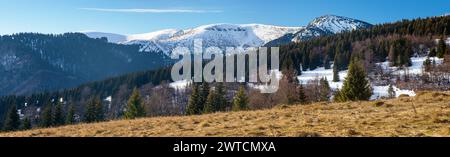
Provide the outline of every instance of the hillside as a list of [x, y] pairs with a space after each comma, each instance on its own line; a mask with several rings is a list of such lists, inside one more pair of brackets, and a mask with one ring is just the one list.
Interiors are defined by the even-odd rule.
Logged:
[[125, 120], [93, 124], [83, 124], [58, 128], [40, 129], [30, 131], [7, 133], [0, 134], [3, 137], [19, 136], [24, 137], [41, 137], [76, 136], [87, 137], [94, 136], [98, 137], [161, 136], [282, 136], [302, 137], [307, 136], [403, 136], [450, 136], [450, 92], [419, 92], [416, 97], [402, 97], [391, 100], [381, 100], [374, 102], [322, 103], [307, 105], [286, 106], [282, 105], [268, 110], [221, 113], [207, 115], [153, 118], [149, 118], [129, 121]]
[[84, 83], [101, 80], [108, 78], [139, 71], [157, 69], [172, 64], [171, 60], [165, 56], [159, 55], [156, 53], [141, 53], [138, 46], [114, 44], [106, 42], [106, 39], [92, 39], [81, 33], [68, 33], [57, 35], [52, 35], [33, 33], [21, 33], [17, 34], [0, 36], [0, 95], [27, 95], [47, 91], [54, 91], [78, 86]]

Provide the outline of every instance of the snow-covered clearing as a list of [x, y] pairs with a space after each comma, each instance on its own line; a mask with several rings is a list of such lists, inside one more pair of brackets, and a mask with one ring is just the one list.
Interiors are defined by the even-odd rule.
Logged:
[[[421, 74], [422, 74], [423, 70], [423, 64], [427, 57], [417, 57], [417, 56], [411, 58], [412, 66], [408, 67], [407, 68], [408, 74], [412, 75]], [[376, 64], [383, 66], [382, 67], [384, 71], [388, 70], [392, 71], [394, 75], [404, 75], [405, 71], [405, 69], [400, 69], [397, 67], [390, 67], [388, 61], [385, 62], [379, 63]], [[437, 64], [441, 64], [443, 61], [444, 60], [436, 57], [430, 57], [429, 59]]]

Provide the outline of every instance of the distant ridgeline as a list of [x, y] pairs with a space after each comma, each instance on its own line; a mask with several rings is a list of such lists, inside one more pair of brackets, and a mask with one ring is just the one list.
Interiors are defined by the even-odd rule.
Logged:
[[0, 95], [24, 95], [38, 92], [59, 90], [57, 89], [71, 88], [87, 82], [105, 79], [109, 77], [118, 76], [128, 73], [147, 70], [156, 69], [171, 64], [170, 59], [159, 53], [145, 53], [139, 52], [139, 46], [135, 45], [124, 45], [109, 43], [105, 38], [93, 39], [81, 33], [69, 33], [58, 35], [48, 35], [32, 33], [20, 33], [18, 34], [0, 36]]
[[[351, 58], [356, 57], [365, 61], [366, 68], [379, 61], [392, 60], [394, 66], [410, 65], [409, 57], [416, 53], [424, 53], [435, 46], [434, 39], [448, 37], [450, 26], [450, 16], [442, 16], [423, 19], [409, 20], [393, 23], [378, 25], [371, 28], [342, 33], [336, 35], [314, 38], [306, 41], [280, 46], [281, 69], [294, 68], [300, 74], [305, 70], [323, 66], [330, 69], [333, 62], [341, 70], [346, 69]], [[151, 63], [148, 56], [142, 57], [143, 54], [134, 53], [139, 47], [111, 44], [101, 39], [90, 39], [80, 34], [67, 34], [58, 36], [31, 34], [21, 34], [1, 37], [0, 48], [1, 57], [11, 59], [1, 63], [1, 81], [9, 81], [17, 86], [18, 82], [27, 81], [21, 77], [25, 77], [35, 80], [30, 75], [34, 68], [48, 67], [49, 71], [56, 71], [68, 76], [75, 76], [66, 79], [98, 79], [117, 70], [124, 72], [134, 69], [123, 65], [134, 65], [133, 62], [144, 62]], [[3, 118], [7, 110], [11, 105], [16, 104], [19, 109], [24, 108], [26, 102], [28, 106], [42, 106], [62, 98], [66, 101], [77, 105], [76, 113], [82, 116], [85, 102], [94, 97], [104, 98], [121, 92], [120, 88], [125, 88], [129, 90], [135, 87], [140, 88], [144, 85], [149, 84], [157, 85], [164, 81], [170, 81], [170, 68], [164, 68], [159, 70], [129, 74], [118, 77], [86, 84], [75, 88], [57, 92], [50, 92], [35, 94], [28, 96], [5, 96], [0, 98], [0, 117]], [[27, 72], [18, 72], [11, 76], [4, 76], [5, 70], [14, 71], [17, 66], [27, 67]], [[46, 46], [50, 53], [42, 56], [39, 45], [55, 41], [54, 47]], [[99, 57], [112, 58], [100, 64], [89, 62], [89, 57]], [[114, 105], [121, 105], [129, 97], [115, 97]], [[27, 40], [28, 45], [21, 43], [30, 36], [35, 40]], [[144, 65], [136, 64], [136, 69], [146, 69]], [[59, 52], [65, 52], [70, 57], [62, 57]], [[2, 83], [2, 90], [12, 88]], [[17, 61], [13, 58], [24, 58], [26, 59]], [[59, 40], [50, 40], [54, 38], [62, 38]], [[30, 51], [37, 53], [24, 53]], [[42, 72], [45, 76], [50, 74]], [[134, 60], [130, 64], [129, 59]], [[62, 63], [74, 63], [68, 65]], [[22, 65], [17, 63], [28, 63]], [[94, 65], [99, 68], [92, 68]], [[44, 38], [39, 40], [34, 38]], [[108, 62], [112, 60], [117, 62]], [[42, 78], [51, 78], [51, 76]], [[13, 57], [20, 56], [26, 57]]]

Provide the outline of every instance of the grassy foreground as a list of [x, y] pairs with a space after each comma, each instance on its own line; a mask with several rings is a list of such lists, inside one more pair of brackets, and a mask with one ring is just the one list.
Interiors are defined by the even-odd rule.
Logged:
[[149, 118], [134, 120], [123, 120], [92, 124], [83, 124], [56, 128], [42, 129], [21, 132], [1, 133], [1, 137], [101, 137], [151, 137], [156, 136], [160, 137], [183, 136], [220, 136], [253, 136], [286, 137], [337, 136], [423, 136], [450, 136], [450, 92], [421, 92], [415, 97], [403, 97], [391, 100], [382, 100], [371, 102], [325, 103], [319, 103], [308, 105], [285, 106], [281, 105], [269, 110], [234, 112], [194, 116], [167, 117]]

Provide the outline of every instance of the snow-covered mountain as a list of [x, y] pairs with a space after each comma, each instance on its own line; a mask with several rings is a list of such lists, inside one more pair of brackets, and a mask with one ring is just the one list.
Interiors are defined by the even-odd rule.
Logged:
[[368, 28], [372, 26], [372, 25], [366, 22], [354, 19], [341, 16], [331, 15], [325, 15], [327, 16], [322, 16], [317, 18], [311, 22], [308, 26], [309, 27], [314, 28], [318, 28], [329, 33], [335, 33], [333, 34], [339, 33], [345, 31], [349, 31], [359, 29]]
[[192, 48], [193, 46], [194, 39], [203, 39], [203, 47], [217, 46], [222, 48], [227, 47], [242, 47], [244, 48], [261, 46], [288, 33], [293, 33], [303, 29], [300, 27], [283, 27], [267, 25], [257, 24], [235, 25], [237, 24], [213, 24], [201, 26], [193, 29], [174, 31], [164, 35], [165, 38], [142, 39], [136, 38], [125, 43], [128, 44], [141, 44], [141, 51], [162, 51], [168, 54], [173, 49], [178, 46], [182, 46]]
[[372, 25], [362, 21], [335, 15], [327, 15], [315, 19], [307, 27], [287, 27], [259, 24], [216, 24], [206, 25], [195, 28], [183, 30], [169, 29], [149, 33], [124, 36], [110, 33], [88, 32], [83, 32], [88, 36], [93, 38], [106, 37], [111, 42], [126, 44], [139, 44], [142, 52], [162, 52], [168, 55], [176, 46], [184, 46], [192, 49], [194, 39], [203, 39], [203, 47], [216, 46], [221, 48], [228, 47], [240, 47], [244, 48], [253, 47], [258, 47], [273, 44], [277, 45], [292, 42], [306, 40], [315, 37], [363, 28], [371, 27]]
[[266, 45], [271, 46], [279, 45], [284, 44], [291, 42], [298, 42], [321, 36], [335, 34], [347, 31], [350, 31], [360, 29], [364, 29], [372, 27], [373, 25], [363, 21], [350, 18], [341, 16], [331, 15], [327, 15], [316, 18], [300, 31], [293, 34], [287, 34], [266, 44]]

